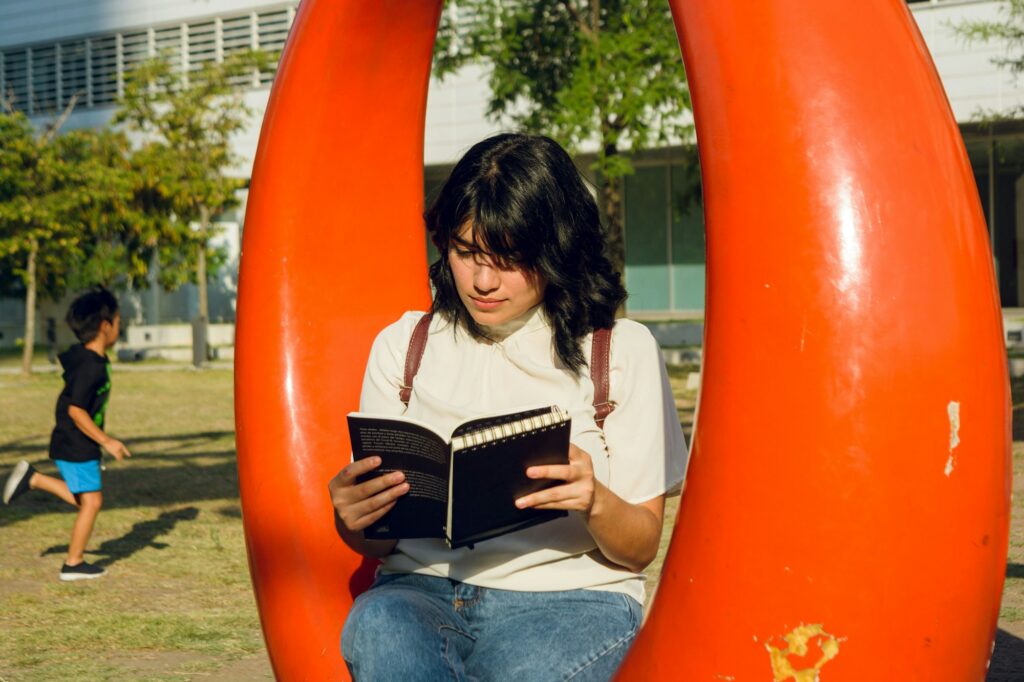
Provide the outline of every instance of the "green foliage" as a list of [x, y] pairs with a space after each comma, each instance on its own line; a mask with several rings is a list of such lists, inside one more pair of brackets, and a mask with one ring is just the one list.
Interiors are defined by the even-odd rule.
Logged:
[[693, 130], [684, 114], [692, 107], [669, 5], [663, 0], [458, 0], [458, 13], [473, 19], [458, 32], [460, 16], [446, 11], [441, 21], [435, 53], [435, 73], [442, 77], [473, 61], [482, 60], [490, 70], [488, 115], [493, 119], [511, 121], [526, 131], [550, 135], [576, 154], [585, 143], [597, 141], [597, 159], [591, 168], [603, 183], [600, 199], [609, 230], [611, 255], [621, 268], [623, 262], [621, 212], [621, 178], [633, 172], [632, 163], [621, 153], [638, 151], [674, 138], [690, 141]]
[[439, 32], [434, 69], [443, 77], [470, 61], [484, 59], [491, 69], [489, 82], [492, 94], [487, 113], [493, 117], [510, 119], [526, 130], [550, 135], [575, 152], [588, 140], [599, 141], [599, 160], [595, 168], [604, 178], [618, 178], [633, 171], [627, 159], [613, 158], [618, 152], [643, 149], [674, 137], [689, 139], [692, 130], [680, 115], [692, 106], [668, 4], [662, 0], [534, 0], [514, 3], [497, 0], [459, 0], [458, 9], [476, 17], [463, 42], [456, 36], [457, 16], [445, 12]]
[[188, 281], [197, 282], [197, 263], [202, 250], [212, 273], [224, 260], [225, 255], [209, 247], [212, 217], [237, 205], [237, 192], [246, 186], [246, 179], [231, 176], [230, 171], [238, 161], [231, 147], [232, 136], [244, 128], [252, 112], [244, 103], [242, 91], [258, 71], [268, 69], [275, 56], [264, 52], [252, 51], [233, 55], [220, 62], [207, 62], [198, 69], [184, 73], [166, 58], [158, 58], [142, 63], [126, 77], [124, 94], [114, 121], [141, 135], [141, 142], [131, 158], [137, 177], [137, 192], [146, 210], [160, 225], [157, 255], [160, 266], [159, 281], [164, 288], [173, 289]]
[[29, 255], [35, 248], [36, 285], [42, 298], [58, 299], [68, 288], [80, 288], [93, 284], [134, 283], [146, 273], [144, 224], [133, 201], [133, 184], [126, 158], [127, 142], [124, 136], [107, 130], [80, 130], [60, 135], [37, 131], [21, 112], [0, 113], [0, 269], [4, 274], [0, 282], [4, 293], [22, 295], [30, 286], [27, 263]]

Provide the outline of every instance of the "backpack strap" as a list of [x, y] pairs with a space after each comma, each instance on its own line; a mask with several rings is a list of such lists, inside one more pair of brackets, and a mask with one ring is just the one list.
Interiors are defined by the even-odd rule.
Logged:
[[609, 400], [610, 380], [610, 354], [611, 328], [600, 328], [594, 330], [592, 337], [592, 348], [590, 366], [590, 374], [594, 387], [594, 395], [595, 421], [598, 427], [602, 429], [606, 418], [616, 407], [615, 403]]
[[407, 352], [404, 373], [404, 380], [400, 390], [400, 399], [407, 407], [410, 400], [413, 380], [418, 371], [424, 353], [427, 340], [429, 327], [432, 317], [432, 313], [428, 312], [420, 318], [415, 327], [411, 336]]
[[[590, 375], [595, 388], [594, 400], [595, 420], [599, 428], [603, 428], [604, 420], [615, 408], [616, 404], [608, 399], [610, 386], [610, 352], [611, 328], [600, 328], [593, 331], [590, 370]], [[400, 389], [400, 400], [407, 406], [410, 399], [413, 381], [418, 371], [425, 350], [432, 313], [426, 313], [417, 323], [411, 336], [406, 357], [403, 383]]]

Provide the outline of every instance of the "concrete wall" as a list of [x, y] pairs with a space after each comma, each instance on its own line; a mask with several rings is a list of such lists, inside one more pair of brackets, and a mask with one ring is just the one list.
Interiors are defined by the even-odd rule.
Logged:
[[995, 0], [947, 0], [933, 3], [916, 3], [911, 6], [913, 14], [939, 72], [956, 119], [961, 122], [969, 121], [979, 110], [1004, 110], [1011, 107], [1024, 105], [1024, 82], [1017, 82], [1007, 71], [999, 69], [991, 63], [992, 58], [1007, 55], [1006, 45], [997, 43], [969, 43], [956, 35], [953, 27], [965, 21], [1000, 21], [1002, 16], [999, 9], [1008, 3]]
[[279, 0], [3, 0], [0, 4], [0, 46], [6, 47], [107, 32], [114, 30], [146, 28], [155, 25], [214, 16], [221, 14], [275, 8], [298, 3]]

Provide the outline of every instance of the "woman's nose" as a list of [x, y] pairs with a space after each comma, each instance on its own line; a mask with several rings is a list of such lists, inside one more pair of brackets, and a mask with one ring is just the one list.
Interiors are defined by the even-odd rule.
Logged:
[[481, 293], [488, 293], [498, 288], [500, 282], [497, 271], [491, 264], [485, 263], [478, 263], [474, 271], [474, 276], [473, 283], [476, 290]]

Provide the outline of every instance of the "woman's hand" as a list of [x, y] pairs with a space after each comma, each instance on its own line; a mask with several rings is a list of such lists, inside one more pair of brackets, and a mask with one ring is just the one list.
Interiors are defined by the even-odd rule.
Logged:
[[550, 465], [529, 467], [526, 472], [528, 477], [536, 479], [545, 478], [565, 481], [565, 483], [522, 497], [515, 501], [518, 508], [557, 509], [578, 511], [589, 517], [595, 505], [597, 487], [595, 481], [592, 460], [588, 453], [572, 444], [569, 445], [569, 465]]
[[401, 471], [391, 472], [361, 483], [357, 483], [357, 477], [381, 466], [381, 459], [375, 455], [354, 462], [345, 467], [330, 481], [329, 486], [333, 505], [344, 529], [350, 533], [359, 533], [384, 515], [395, 505], [397, 498], [409, 491], [409, 485]]

